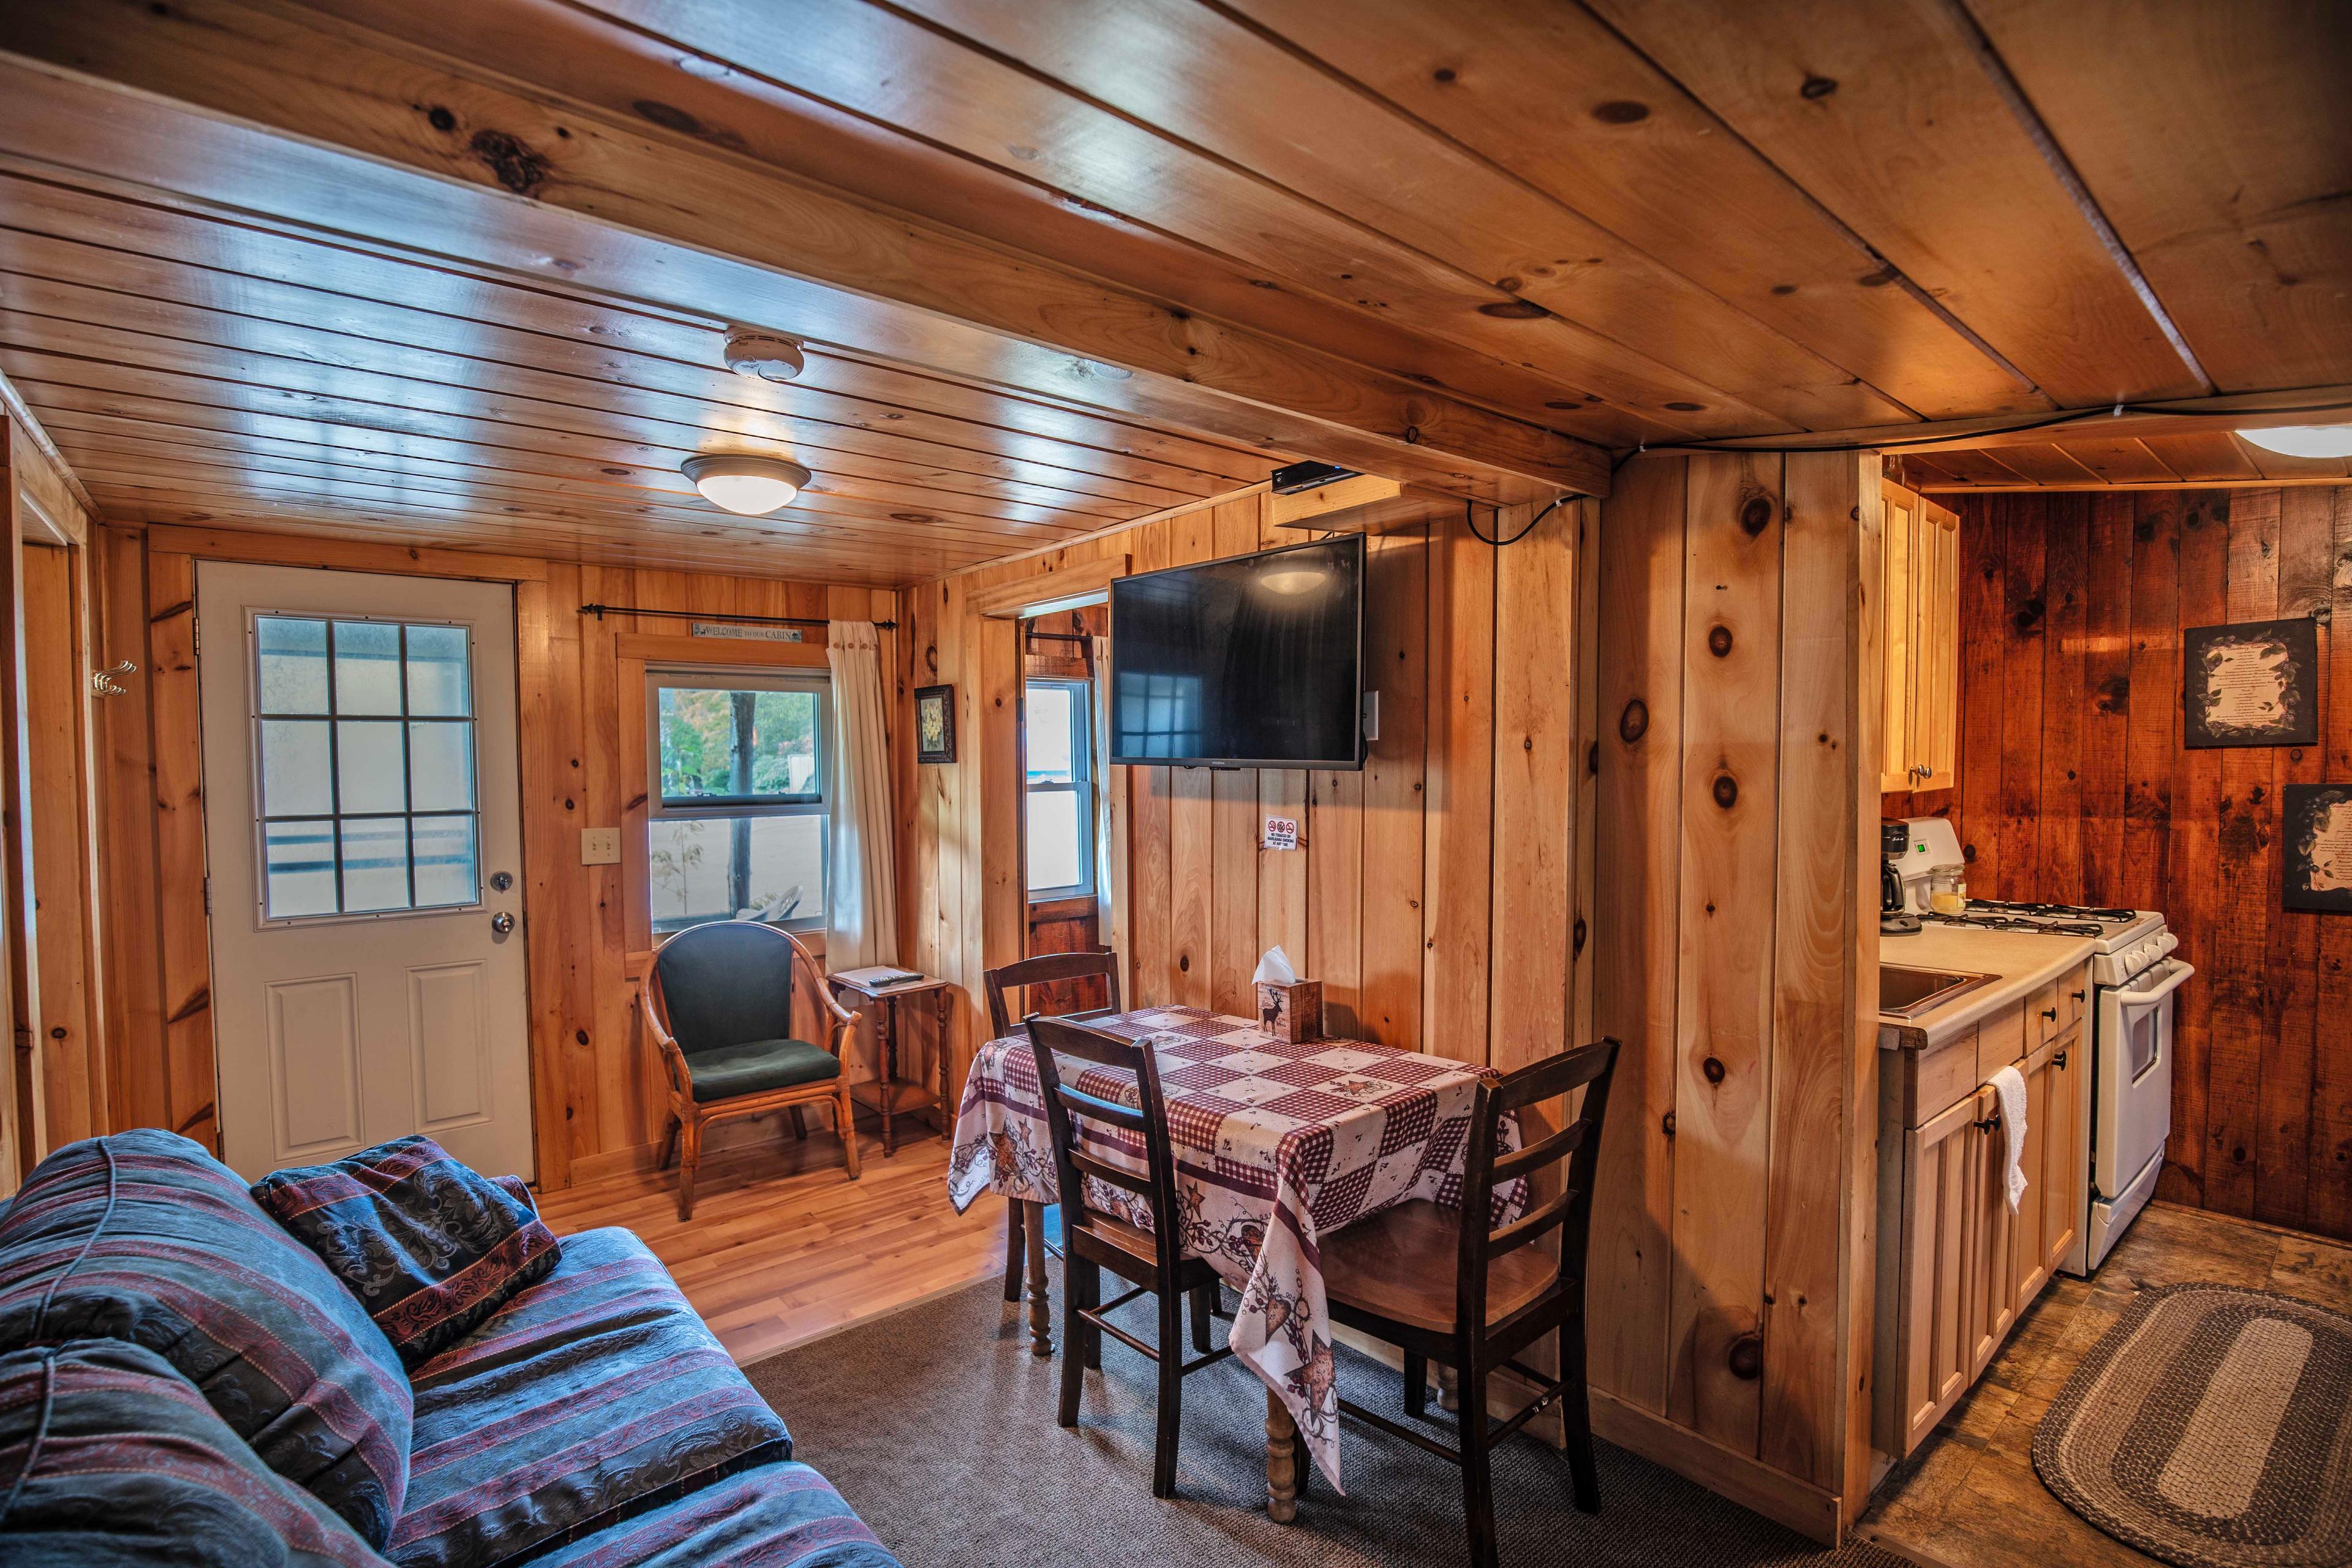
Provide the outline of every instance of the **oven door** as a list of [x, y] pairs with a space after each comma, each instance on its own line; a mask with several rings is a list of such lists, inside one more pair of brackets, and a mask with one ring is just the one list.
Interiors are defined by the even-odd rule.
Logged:
[[2168, 959], [2139, 973], [2126, 986], [2101, 988], [2095, 1038], [2096, 1060], [2094, 1180], [2100, 1197], [2110, 1200], [2148, 1186], [2154, 1163], [2160, 1158], [2169, 1131], [2175, 993], [2195, 972], [2186, 962]]

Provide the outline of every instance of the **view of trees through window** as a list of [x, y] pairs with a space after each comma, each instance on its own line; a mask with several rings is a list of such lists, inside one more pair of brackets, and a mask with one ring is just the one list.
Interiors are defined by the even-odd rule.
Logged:
[[660, 689], [661, 787], [665, 800], [759, 797], [809, 800], [815, 797], [817, 700], [814, 692], [666, 687]]
[[671, 674], [652, 679], [656, 720], [657, 808], [649, 826], [648, 867], [654, 930], [665, 932], [705, 921], [747, 918], [803, 927], [821, 921], [824, 912], [826, 822], [824, 796], [824, 692], [813, 685], [700, 683]]

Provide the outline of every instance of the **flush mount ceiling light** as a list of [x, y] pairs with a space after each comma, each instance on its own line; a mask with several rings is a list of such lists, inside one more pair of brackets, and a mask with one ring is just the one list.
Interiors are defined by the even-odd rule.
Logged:
[[750, 517], [769, 514], [788, 504], [814, 478], [810, 469], [790, 460], [746, 455], [715, 455], [689, 458], [682, 466], [683, 473], [708, 501], [730, 512]]
[[806, 363], [801, 345], [793, 340], [767, 333], [738, 331], [730, 334], [724, 352], [725, 363], [735, 374], [777, 383], [790, 382], [801, 374]]
[[2323, 426], [2284, 426], [2263, 429], [2242, 429], [2236, 432], [2242, 438], [2264, 449], [2281, 455], [2308, 458], [2334, 458], [2352, 457], [2352, 425]]

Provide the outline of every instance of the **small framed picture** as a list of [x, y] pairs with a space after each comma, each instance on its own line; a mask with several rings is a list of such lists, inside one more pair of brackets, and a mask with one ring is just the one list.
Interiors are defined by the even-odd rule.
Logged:
[[2280, 837], [2284, 855], [2283, 900], [2285, 910], [2328, 913], [2352, 913], [2352, 786], [2338, 784], [2291, 784], [2284, 786]]
[[2189, 749], [2258, 746], [2312, 746], [2318, 741], [2316, 626], [2308, 617], [2183, 629], [2184, 746]]
[[919, 763], [953, 763], [956, 742], [953, 685], [937, 685], [919, 688], [915, 692], [916, 731]]

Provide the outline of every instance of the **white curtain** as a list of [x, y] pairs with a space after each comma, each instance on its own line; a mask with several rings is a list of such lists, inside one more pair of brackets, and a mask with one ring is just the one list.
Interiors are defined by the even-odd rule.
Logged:
[[869, 621], [834, 621], [829, 624], [828, 652], [835, 714], [832, 794], [826, 968], [833, 972], [898, 963], [895, 859], [887, 725], [877, 632]]
[[1094, 782], [1095, 856], [1098, 938], [1102, 942], [1125, 942], [1125, 933], [1115, 931], [1113, 916], [1115, 868], [1112, 855], [1111, 825], [1107, 795], [1109, 781], [1108, 703], [1109, 638], [1098, 636], [1092, 637], [1092, 656], [1094, 711], [1092, 771]]

